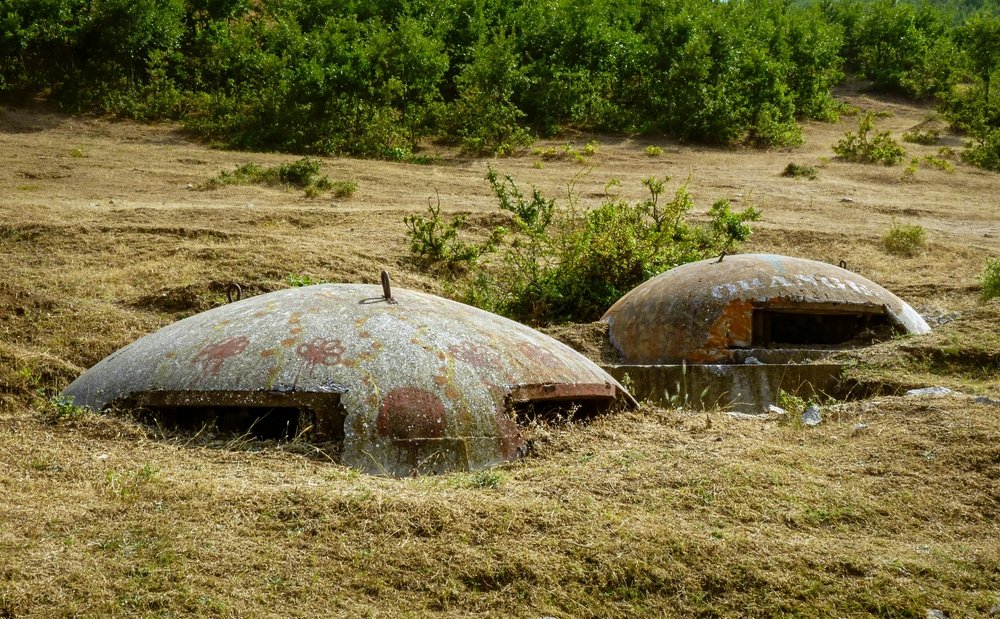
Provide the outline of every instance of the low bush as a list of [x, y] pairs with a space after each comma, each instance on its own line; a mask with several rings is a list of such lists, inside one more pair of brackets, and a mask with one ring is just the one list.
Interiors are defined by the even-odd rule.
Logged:
[[411, 252], [423, 265], [442, 264], [450, 270], [462, 270], [474, 263], [479, 256], [489, 250], [489, 244], [479, 244], [467, 243], [459, 239], [458, 235], [465, 222], [465, 216], [457, 215], [446, 221], [441, 212], [440, 198], [435, 204], [429, 201], [427, 217], [413, 214], [404, 217]]
[[981, 295], [983, 300], [988, 300], [993, 298], [1000, 297], [1000, 258], [988, 260], [983, 272], [979, 276], [981, 288]]
[[810, 180], [815, 180], [818, 176], [818, 172], [816, 168], [812, 166], [801, 165], [791, 162], [786, 166], [781, 176], [795, 178], [806, 178]]
[[903, 133], [903, 141], [913, 143], [924, 145], [933, 145], [937, 144], [940, 138], [940, 132], [936, 130], [932, 129], [927, 131], [914, 131]]
[[881, 164], [888, 166], [897, 165], [906, 155], [906, 151], [891, 135], [888, 131], [875, 131], [874, 135], [869, 135], [875, 130], [874, 123], [875, 115], [871, 112], [867, 112], [859, 118], [858, 132], [849, 132], [832, 148], [838, 157], [847, 161], [860, 163]]
[[1000, 172], [1000, 129], [993, 129], [985, 132], [971, 143], [962, 154], [962, 159], [968, 163], [984, 169], [993, 171]]
[[926, 246], [926, 231], [921, 225], [894, 223], [882, 240], [883, 247], [889, 253], [894, 255], [911, 257], [915, 255]]

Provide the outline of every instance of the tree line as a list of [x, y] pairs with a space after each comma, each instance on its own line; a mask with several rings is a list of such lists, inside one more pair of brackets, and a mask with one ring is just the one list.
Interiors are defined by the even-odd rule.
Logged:
[[937, 100], [951, 122], [968, 133], [985, 153], [986, 168], [1000, 160], [1000, 111], [996, 81], [1000, 57], [1000, 15], [995, 4], [972, 6], [969, 1], [919, 5], [891, 0], [728, 0], [553, 0], [545, 3], [515, 0], [0, 0], [0, 90], [7, 98], [43, 95], [74, 111], [100, 111], [145, 120], [176, 119], [204, 138], [234, 148], [407, 159], [427, 137], [452, 142], [473, 154], [513, 152], [537, 136], [553, 136], [566, 129], [635, 133], [654, 132], [703, 143], [791, 146], [801, 141], [799, 120], [836, 118], [838, 109], [830, 91], [848, 72], [872, 81], [874, 87]]

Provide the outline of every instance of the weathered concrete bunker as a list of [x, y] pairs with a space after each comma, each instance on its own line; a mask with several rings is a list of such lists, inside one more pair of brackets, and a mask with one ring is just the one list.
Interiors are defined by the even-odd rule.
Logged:
[[517, 424], [518, 418], [549, 407], [571, 407], [586, 414], [608, 408], [616, 402], [636, 403], [624, 388], [598, 366], [565, 345], [530, 328], [482, 310], [426, 294], [400, 289], [387, 293], [379, 286], [327, 284], [279, 291], [228, 304], [176, 322], [113, 353], [76, 379], [63, 393], [77, 404], [98, 410], [116, 406], [142, 409], [167, 423], [198, 428], [209, 422], [222, 431], [249, 432], [263, 438], [286, 438], [303, 435], [315, 441], [340, 443], [343, 463], [373, 474], [404, 475], [478, 469], [516, 458], [523, 453], [526, 444]]
[[[931, 329], [913, 308], [880, 285], [840, 267], [812, 260], [767, 254], [731, 255], [682, 265], [653, 278], [628, 293], [607, 311], [602, 320], [608, 323], [610, 341], [628, 365], [607, 369], [619, 377], [628, 372], [638, 396], [647, 396], [680, 382], [702, 381], [713, 394], [726, 389], [732, 402], [755, 401], [742, 408], [766, 407], [770, 392], [793, 391], [796, 384], [827, 385], [839, 372], [839, 367], [795, 366], [788, 363], [818, 358], [840, 348], [871, 343], [896, 333], [927, 334]], [[680, 364], [686, 374], [650, 368], [671, 368]], [[731, 367], [748, 361], [757, 367]], [[705, 390], [690, 386], [685, 391], [699, 393]], [[710, 397], [711, 405], [719, 401]]]

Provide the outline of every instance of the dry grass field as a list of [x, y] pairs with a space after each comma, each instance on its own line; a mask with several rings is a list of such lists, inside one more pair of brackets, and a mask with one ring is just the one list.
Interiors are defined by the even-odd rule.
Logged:
[[[472, 616], [517, 617], [672, 616], [925, 617], [932, 608], [949, 617], [1000, 616], [1000, 406], [971, 396], [1000, 396], [1000, 303], [979, 301], [977, 276], [988, 258], [1000, 257], [1000, 176], [957, 163], [954, 173], [923, 166], [905, 180], [903, 168], [838, 163], [830, 148], [857, 120], [805, 126], [806, 144], [793, 151], [728, 150], [605, 136], [576, 136], [567, 141], [579, 148], [595, 137], [600, 145], [584, 166], [571, 157], [471, 160], [429, 145], [427, 165], [322, 158], [322, 174], [359, 185], [351, 198], [308, 197], [300, 190], [248, 185], [199, 190], [206, 181], [249, 161], [268, 166], [294, 161], [294, 156], [213, 150], [173, 128], [68, 116], [38, 107], [0, 109], [0, 497], [0, 617], [157, 617]], [[251, 294], [287, 287], [290, 278], [375, 283], [385, 267], [400, 286], [443, 294], [443, 284], [418, 269], [409, 258], [402, 218], [438, 198], [447, 213], [467, 213], [472, 225], [486, 226], [497, 211], [484, 176], [487, 164], [560, 198], [572, 192], [583, 206], [598, 204], [610, 179], [620, 179], [623, 196], [642, 197], [644, 177], [668, 175], [688, 185], [702, 213], [719, 197], [764, 210], [749, 249], [838, 262], [885, 286], [933, 319], [934, 334], [889, 342], [845, 359], [857, 393], [882, 394], [824, 406], [824, 423], [808, 428], [795, 420], [744, 421], [724, 414], [651, 407], [582, 424], [532, 429], [536, 452], [521, 461], [490, 471], [410, 479], [376, 478], [337, 465], [302, 443], [210, 440], [163, 433], [123, 417], [89, 414], [58, 418], [47, 398], [114, 349], [177, 319], [225, 302], [225, 286], [236, 280]], [[848, 104], [882, 112], [878, 126], [901, 133], [941, 124], [929, 109], [845, 91]], [[894, 223], [923, 225], [928, 243], [910, 258], [887, 254], [880, 241]], [[903, 388], [945, 385], [968, 395], [905, 398]], [[789, 162], [818, 168], [815, 181], [780, 176]], [[905, 144], [912, 158], [937, 154], [939, 146]], [[961, 139], [945, 134], [941, 144], [961, 149]], [[537, 145], [561, 149], [565, 139]]]

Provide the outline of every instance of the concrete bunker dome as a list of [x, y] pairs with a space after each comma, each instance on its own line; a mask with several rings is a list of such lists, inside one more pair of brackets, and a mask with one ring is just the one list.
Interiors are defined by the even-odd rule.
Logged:
[[629, 392], [595, 364], [567, 346], [524, 325], [460, 303], [405, 289], [394, 289], [390, 298], [377, 285], [325, 284], [273, 292], [229, 304], [183, 319], [116, 351], [77, 378], [63, 393], [77, 404], [99, 410], [115, 406], [144, 409], [169, 422], [196, 427], [207, 421], [242, 431], [250, 424], [277, 437], [306, 433], [314, 440], [342, 442], [340, 458], [347, 465], [375, 474], [404, 475], [478, 469], [519, 457], [526, 445], [515, 418], [526, 407], [569, 405], [600, 411], [618, 401], [635, 405]]
[[628, 364], [717, 363], [741, 362], [750, 351], [777, 348], [839, 347], [866, 333], [893, 331], [915, 334], [929, 333], [929, 326], [912, 307], [881, 286], [844, 268], [808, 259], [769, 254], [743, 254], [710, 259], [678, 266], [649, 280], [627, 293], [601, 317], [609, 326], [610, 341]]

